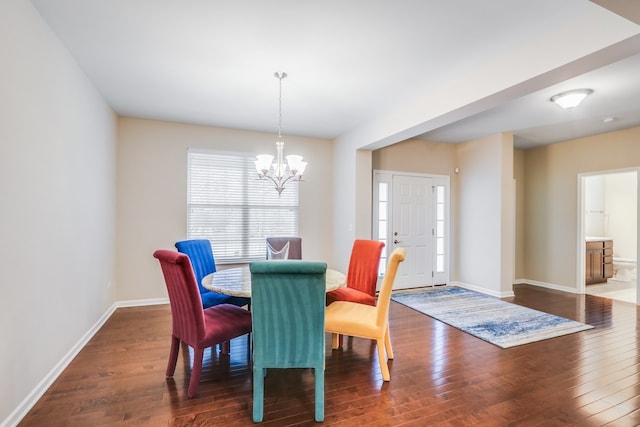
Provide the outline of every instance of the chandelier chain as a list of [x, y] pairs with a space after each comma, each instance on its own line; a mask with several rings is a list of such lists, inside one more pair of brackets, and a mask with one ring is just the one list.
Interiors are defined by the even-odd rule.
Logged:
[[278, 140], [282, 140], [282, 80], [287, 77], [287, 74], [283, 72], [276, 72], [275, 75], [279, 80], [279, 106], [278, 129]]

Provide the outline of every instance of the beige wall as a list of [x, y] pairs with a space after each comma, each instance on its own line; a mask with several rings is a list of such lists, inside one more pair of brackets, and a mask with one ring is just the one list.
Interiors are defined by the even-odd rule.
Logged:
[[510, 134], [499, 134], [457, 145], [457, 162], [460, 169], [457, 194], [454, 195], [458, 206], [459, 215], [454, 226], [458, 228], [458, 238], [452, 245], [457, 256], [457, 279], [465, 286], [498, 296], [506, 296], [512, 293], [511, 283], [513, 256], [513, 223], [510, 217], [513, 204], [513, 155], [512, 138]]
[[413, 139], [410, 139], [373, 152], [372, 167], [376, 170], [382, 170], [442, 175], [452, 175], [456, 164], [456, 146], [452, 144], [437, 143]]
[[627, 172], [625, 173], [609, 174], [604, 176], [605, 210], [607, 214], [607, 232], [605, 235], [611, 237], [614, 241], [614, 247], [613, 258], [637, 259], [637, 240], [636, 238], [638, 229], [637, 210], [637, 180], [638, 182], [637, 172]]
[[[499, 215], [504, 216], [507, 202], [515, 204], [515, 240], [512, 231], [505, 229], [501, 234], [501, 242], [491, 250], [498, 250], [507, 258], [504, 247], [513, 238], [515, 245], [515, 279], [571, 291], [577, 291], [577, 185], [579, 173], [603, 172], [636, 167], [640, 167], [640, 128], [633, 128], [524, 151], [513, 150], [512, 159], [516, 201], [504, 199], [514, 192], [507, 184], [508, 174], [505, 170], [499, 184], [505, 188], [496, 194], [486, 182], [498, 168], [503, 168], [510, 163], [505, 157], [508, 150], [503, 141], [491, 145], [481, 146], [476, 142], [456, 145], [410, 140], [374, 151], [372, 164], [374, 169], [422, 173], [450, 174], [454, 167], [460, 167], [460, 174], [451, 174], [453, 240], [451, 264], [452, 281], [466, 282], [484, 276], [485, 263], [479, 262], [483, 257], [473, 257], [474, 249], [478, 250], [482, 236], [471, 237], [479, 228], [472, 218], [466, 217], [468, 210], [464, 204], [479, 205], [480, 201], [472, 201], [478, 194], [496, 198], [489, 206], [501, 206]], [[500, 271], [500, 278], [492, 277], [482, 283], [470, 283], [475, 286], [505, 294], [508, 271], [503, 271], [507, 264], [499, 269], [493, 268], [493, 272]], [[492, 209], [485, 206], [478, 212], [481, 218], [490, 218], [492, 214], [488, 212], [481, 213], [483, 209]], [[493, 289], [491, 283], [502, 283], [499, 289]], [[472, 170], [474, 177], [467, 176]]]
[[366, 189], [360, 190], [356, 184], [362, 184], [366, 187], [370, 187], [371, 175], [371, 169], [366, 167], [371, 163], [371, 151], [358, 151], [358, 147], [354, 142], [347, 143], [336, 140], [334, 144], [334, 149], [332, 161], [333, 169], [333, 187], [332, 191], [333, 203], [332, 251], [336, 269], [340, 271], [347, 271], [351, 250], [355, 238], [369, 238], [370, 232], [365, 229], [370, 221], [371, 206], [361, 199], [357, 194], [367, 191]]
[[501, 195], [500, 218], [499, 217], [501, 231], [500, 232], [501, 239], [500, 246], [500, 263], [498, 268], [500, 269], [500, 282], [497, 295], [501, 297], [513, 295], [513, 285], [515, 278], [516, 234], [516, 203], [515, 198], [516, 194], [516, 190], [514, 178], [514, 157], [513, 134], [509, 132], [504, 132], [499, 135], [501, 175], [500, 177]]
[[525, 190], [525, 178], [526, 174], [525, 167], [525, 150], [514, 150], [513, 154], [514, 168], [514, 176], [516, 188], [515, 193], [516, 200], [515, 202], [516, 206], [515, 219], [516, 223], [515, 228], [516, 237], [515, 242], [515, 270], [514, 275], [516, 283], [524, 280], [525, 274], [525, 223], [526, 219], [525, 200], [524, 194]]
[[0, 5], [0, 141], [3, 150], [0, 156], [1, 235], [2, 283], [0, 290], [0, 379], [0, 425], [14, 425], [60, 372], [61, 364], [69, 361], [86, 337], [115, 302], [114, 270], [115, 236], [115, 115], [68, 52], [43, 21], [30, 2], [21, 0], [5, 0]]
[[555, 144], [525, 151], [526, 180], [524, 193], [526, 217], [525, 226], [525, 279], [568, 290], [577, 290], [577, 256], [578, 174], [614, 170], [635, 167], [640, 167], [640, 127]]
[[[513, 185], [514, 166], [512, 134], [499, 134], [461, 144], [448, 144], [414, 140], [407, 140], [373, 152], [372, 164], [374, 169], [392, 171], [444, 175], [450, 175], [451, 207], [451, 251], [450, 280], [500, 297], [512, 294], [513, 265], [514, 261], [513, 211], [514, 198]], [[453, 173], [458, 166], [459, 174]]]
[[[167, 297], [165, 287], [157, 261], [151, 256], [157, 248], [173, 249], [175, 241], [186, 238], [187, 148], [215, 149], [256, 154], [275, 152], [275, 138], [273, 134], [243, 131], [138, 119], [120, 118], [118, 122], [117, 251], [117, 299], [121, 301]], [[285, 136], [285, 153], [298, 153], [309, 161], [304, 180], [300, 185], [299, 207], [300, 213], [299, 233], [303, 240], [304, 258], [328, 261], [332, 267], [331, 235], [332, 231], [332, 142], [325, 140]]]
[[[475, 66], [464, 68], [461, 73], [448, 75], [434, 87], [427, 85], [421, 88], [416, 87], [413, 93], [393, 108], [370, 117], [361, 124], [336, 138], [333, 164], [337, 178], [333, 193], [335, 198], [334, 231], [333, 235], [334, 251], [340, 259], [347, 259], [353, 238], [364, 232], [369, 233], [371, 207], [360, 202], [359, 197], [360, 188], [355, 185], [371, 177], [370, 171], [364, 171], [355, 154], [356, 150], [375, 150], [473, 116], [477, 113], [502, 103], [506, 94], [514, 99], [566, 80], [568, 75], [579, 75], [592, 69], [598, 64], [605, 66], [615, 58], [624, 57], [633, 44], [638, 33], [637, 26], [621, 17], [611, 14], [603, 25], [594, 26], [590, 24], [599, 10], [593, 8], [571, 24], [551, 32], [541, 31], [524, 44], [525, 49], [517, 49], [502, 58], [493, 58]], [[586, 29], [589, 37], [578, 36]], [[460, 82], [464, 82], [464, 90], [461, 90]]]
[[[355, 238], [364, 239], [371, 239], [372, 235], [372, 151], [368, 150], [356, 150], [356, 165], [355, 184], [357, 189], [355, 197], [356, 206], [360, 208], [356, 210], [357, 218], [355, 222]], [[348, 257], [343, 257], [338, 261], [342, 266], [342, 271], [347, 271], [348, 267]]]
[[[0, 393], [0, 421], [12, 426], [48, 384], [117, 301], [158, 298], [166, 296], [159, 268], [151, 253], [159, 247], [170, 248], [185, 232], [186, 176], [186, 147], [258, 152], [274, 150], [274, 135], [131, 119], [118, 120], [68, 52], [28, 0], [4, 0], [0, 7], [0, 94], [1, 140], [0, 173], [2, 258], [6, 267], [0, 292], [0, 330], [4, 342], [13, 344], [0, 347], [0, 375], [4, 381]], [[480, 180], [491, 176], [493, 183], [485, 187], [465, 177], [465, 188], [490, 189], [488, 198], [496, 202], [495, 187], [505, 185], [502, 179], [495, 179], [493, 167], [504, 171], [504, 160], [466, 155], [468, 146], [458, 147], [412, 141], [392, 147], [402, 151], [399, 156], [357, 150], [381, 138], [357, 131], [334, 150], [335, 143], [309, 138], [286, 137], [286, 150], [304, 155], [310, 162], [300, 196], [300, 232], [304, 240], [305, 257], [333, 261], [344, 271], [353, 239], [370, 231], [370, 192], [358, 186], [370, 186], [370, 161], [374, 168], [451, 175], [452, 194], [461, 194], [459, 180], [451, 171], [456, 166], [475, 173]], [[638, 128], [525, 153], [525, 212], [525, 276], [555, 283], [570, 282], [575, 266], [562, 257], [576, 248], [570, 230], [575, 228], [575, 200], [566, 200], [566, 194], [575, 199], [575, 173], [565, 169], [604, 170], [639, 165]], [[439, 110], [426, 114], [415, 109], [408, 127], [404, 111], [396, 115], [402, 122], [383, 132], [386, 138], [396, 138], [396, 129], [408, 129], [426, 117], [436, 117], [478, 98], [475, 94], [458, 93], [469, 97], [453, 106], [431, 101], [419, 104]], [[456, 206], [468, 206], [475, 195], [452, 198], [452, 219], [468, 227], [469, 212], [456, 212]], [[504, 158], [504, 141], [501, 137], [490, 141], [488, 150]], [[477, 236], [452, 236], [459, 246], [476, 245]], [[501, 73], [490, 72], [500, 87], [512, 85]], [[453, 280], [476, 280], [470, 267]], [[373, 120], [374, 124], [389, 124], [390, 120]], [[489, 273], [500, 281], [504, 273]], [[502, 215], [501, 206], [490, 211]], [[452, 93], [443, 91], [445, 101]], [[549, 58], [547, 49], [541, 55]], [[536, 75], [529, 67], [526, 73]]]
[[[457, 163], [456, 152], [456, 145], [426, 141], [414, 139], [410, 139], [384, 148], [373, 151], [372, 166], [374, 170], [380, 170], [423, 174], [444, 175], [450, 177], [450, 187], [451, 201], [450, 212], [452, 225], [451, 229], [451, 247], [454, 248], [453, 244], [457, 238], [457, 229], [456, 225], [458, 214], [455, 196], [457, 194], [458, 176], [454, 172]], [[450, 255], [450, 280], [457, 281], [457, 259], [455, 249]]]

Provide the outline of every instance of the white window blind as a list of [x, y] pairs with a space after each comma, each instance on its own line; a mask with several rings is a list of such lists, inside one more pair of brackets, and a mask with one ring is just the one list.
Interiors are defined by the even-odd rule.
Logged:
[[254, 164], [255, 157], [242, 153], [233, 153], [189, 149], [188, 156], [187, 228], [187, 239], [209, 239], [212, 245], [216, 263], [241, 263], [265, 258], [266, 248], [265, 237], [270, 236], [298, 236], [298, 182], [290, 182], [280, 196], [270, 181], [258, 179]]

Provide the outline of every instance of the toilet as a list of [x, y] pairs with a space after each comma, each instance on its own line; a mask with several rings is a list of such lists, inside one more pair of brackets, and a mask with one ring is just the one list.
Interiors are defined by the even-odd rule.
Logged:
[[613, 257], [613, 273], [614, 275], [612, 279], [618, 281], [623, 281], [625, 282], [635, 280], [637, 275], [636, 270], [636, 259], [626, 258], [621, 258]]

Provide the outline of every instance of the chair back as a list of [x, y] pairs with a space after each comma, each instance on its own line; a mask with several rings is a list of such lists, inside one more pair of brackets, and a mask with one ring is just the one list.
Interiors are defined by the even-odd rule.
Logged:
[[346, 286], [360, 291], [372, 296], [375, 295], [381, 254], [382, 250], [385, 245], [382, 241], [366, 240], [356, 239], [353, 244], [346, 280]]
[[397, 272], [400, 262], [404, 261], [406, 254], [406, 248], [399, 247], [394, 249], [388, 261], [385, 274], [382, 282], [376, 305], [376, 325], [381, 328], [388, 320], [388, 316], [391, 294]]
[[273, 250], [278, 251], [282, 250], [288, 241], [289, 245], [288, 255], [287, 259], [291, 259], [298, 260], [302, 259], [301, 237], [266, 237], [267, 251], [267, 258], [269, 258], [268, 253], [268, 246], [272, 246]]
[[254, 359], [254, 364], [262, 368], [276, 367], [281, 368], [310, 367], [324, 367], [325, 343], [324, 320], [325, 313], [326, 273], [327, 264], [323, 262], [292, 260], [258, 261], [250, 264], [252, 287], [252, 308]]
[[195, 275], [197, 285], [201, 294], [209, 291], [202, 286], [202, 279], [208, 274], [216, 272], [216, 266], [211, 244], [209, 240], [205, 239], [193, 239], [189, 240], [179, 241], [175, 243], [175, 246], [178, 251], [187, 255], [191, 262]]
[[189, 345], [195, 348], [205, 335], [205, 325], [202, 301], [193, 270], [188, 255], [169, 250], [156, 250], [153, 255], [159, 260], [167, 288], [171, 310], [173, 329], [173, 335]]

